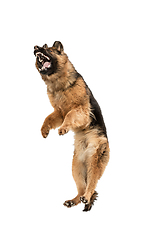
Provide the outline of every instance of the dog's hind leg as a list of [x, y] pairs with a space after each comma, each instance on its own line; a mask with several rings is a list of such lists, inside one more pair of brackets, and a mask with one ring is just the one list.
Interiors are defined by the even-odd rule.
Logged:
[[84, 211], [89, 211], [91, 208], [93, 203], [97, 196], [95, 190], [98, 180], [102, 175], [106, 167], [109, 160], [109, 148], [108, 143], [103, 143], [105, 144], [100, 145], [99, 149], [96, 152], [91, 158], [90, 160], [89, 158], [87, 169], [87, 185], [85, 193], [80, 199], [85, 205], [85, 207]]
[[74, 199], [65, 201], [64, 205], [67, 207], [71, 207], [76, 205], [80, 203], [81, 202], [80, 197], [84, 195], [86, 187], [86, 169], [84, 163], [77, 158], [76, 154], [74, 154], [72, 167], [72, 171], [73, 177], [75, 181], [77, 187], [78, 193], [76, 197]]
[[98, 194], [95, 190], [92, 196], [91, 195], [90, 203], [89, 204], [85, 204], [85, 206], [83, 211], [87, 211], [91, 210], [91, 209], [94, 204], [95, 200], [97, 200]]
[[90, 162], [87, 163], [87, 186], [85, 192], [83, 196], [81, 196], [80, 200], [85, 204], [90, 204], [90, 200], [92, 197], [92, 196], [94, 193], [99, 177], [99, 169], [97, 165], [98, 159], [98, 154], [96, 153], [91, 157]]

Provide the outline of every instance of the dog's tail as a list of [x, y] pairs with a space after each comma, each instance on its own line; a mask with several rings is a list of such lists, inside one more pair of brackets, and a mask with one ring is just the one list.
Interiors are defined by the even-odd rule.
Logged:
[[85, 204], [85, 207], [83, 211], [87, 211], [86, 212], [91, 210], [92, 206], [93, 206], [95, 201], [97, 200], [98, 194], [95, 190], [92, 196], [91, 195], [90, 203], [89, 204]]

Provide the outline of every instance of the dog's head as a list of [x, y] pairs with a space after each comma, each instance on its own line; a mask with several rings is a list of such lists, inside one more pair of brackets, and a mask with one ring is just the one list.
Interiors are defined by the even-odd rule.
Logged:
[[36, 57], [36, 66], [40, 74], [47, 75], [49, 76], [61, 70], [64, 66], [67, 60], [67, 56], [64, 52], [63, 46], [60, 41], [55, 41], [52, 47], [48, 47], [47, 44], [43, 45], [43, 47], [35, 46], [34, 49], [34, 54]]

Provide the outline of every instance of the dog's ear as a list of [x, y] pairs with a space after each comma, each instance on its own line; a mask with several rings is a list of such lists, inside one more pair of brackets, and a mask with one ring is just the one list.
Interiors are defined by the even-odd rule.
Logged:
[[48, 46], [49, 45], [45, 44], [44, 43], [43, 48], [48, 48]]
[[61, 54], [64, 50], [62, 43], [58, 41], [55, 41], [53, 45], [53, 47], [55, 47]]

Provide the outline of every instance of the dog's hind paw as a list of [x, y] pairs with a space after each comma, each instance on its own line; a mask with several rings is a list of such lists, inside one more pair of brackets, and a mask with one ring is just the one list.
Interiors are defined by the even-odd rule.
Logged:
[[81, 199], [80, 200], [85, 204], [89, 203], [88, 202], [88, 200], [83, 196], [79, 198]]
[[65, 201], [63, 205], [69, 208], [73, 207], [74, 205], [75, 207], [75, 203], [71, 200], [67, 200], [69, 201]]
[[85, 205], [83, 212], [84, 211], [85, 212], [90, 211], [92, 207], [94, 204], [95, 200], [97, 200], [98, 194], [95, 190], [91, 197], [89, 203], [88, 201], [84, 196], [80, 197], [80, 199]]

